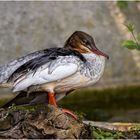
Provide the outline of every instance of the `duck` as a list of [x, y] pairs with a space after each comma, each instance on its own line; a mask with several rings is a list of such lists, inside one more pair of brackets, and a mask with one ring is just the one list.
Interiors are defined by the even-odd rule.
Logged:
[[[64, 47], [60, 48], [56, 47], [54, 48], [50, 48], [32, 53], [17, 59], [1, 67], [0, 68], [0, 87], [6, 87], [10, 88], [13, 93], [18, 93], [22, 91], [27, 91], [29, 94], [33, 92], [45, 92], [48, 98], [47, 102], [57, 108], [57, 102], [74, 90], [91, 86], [95, 84], [102, 77], [105, 67], [106, 59], [109, 59], [109, 56], [105, 53], [99, 50], [96, 46], [94, 40], [92, 36], [82, 31], [76, 31], [65, 41]], [[62, 111], [70, 115], [76, 119], [76, 115], [72, 112], [66, 109], [62, 109]]]

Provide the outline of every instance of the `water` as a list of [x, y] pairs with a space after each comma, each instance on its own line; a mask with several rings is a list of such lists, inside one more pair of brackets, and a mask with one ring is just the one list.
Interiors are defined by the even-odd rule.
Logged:
[[86, 90], [78, 91], [69, 95], [59, 102], [60, 106], [67, 108], [80, 113], [81, 112], [84, 114], [86, 119], [97, 121], [120, 121], [139, 122], [140, 120], [140, 87], [138, 86], [128, 86], [130, 87], [125, 86], [127, 87], [113, 88], [98, 90]]

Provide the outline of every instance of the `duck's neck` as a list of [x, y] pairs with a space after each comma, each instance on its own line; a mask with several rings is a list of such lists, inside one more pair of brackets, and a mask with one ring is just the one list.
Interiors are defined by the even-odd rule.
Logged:
[[105, 64], [105, 60], [106, 58], [105, 57], [100, 55], [101, 56], [91, 53], [87, 53], [82, 55], [86, 58], [87, 62], [87, 71], [89, 71], [89, 77], [93, 79], [96, 78], [100, 78], [102, 76], [104, 69]]

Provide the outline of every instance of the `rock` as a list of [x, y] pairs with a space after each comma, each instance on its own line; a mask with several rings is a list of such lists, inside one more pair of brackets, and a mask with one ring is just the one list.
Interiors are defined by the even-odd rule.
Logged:
[[88, 125], [86, 125], [83, 123], [62, 112], [61, 109], [53, 107], [54, 106], [48, 105], [36, 105], [34, 106], [13, 106], [9, 108], [3, 109], [0, 110], [0, 138], [12, 138], [16, 139], [23, 138], [49, 138], [54, 139], [52, 138], [63, 139], [70, 139], [87, 138], [91, 138], [91, 133]]

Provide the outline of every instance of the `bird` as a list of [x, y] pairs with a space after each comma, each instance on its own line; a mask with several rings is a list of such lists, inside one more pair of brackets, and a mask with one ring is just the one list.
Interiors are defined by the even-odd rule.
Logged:
[[[83, 88], [94, 85], [102, 77], [105, 67], [106, 59], [109, 59], [109, 56], [105, 53], [99, 50], [96, 46], [93, 37], [85, 32], [81, 31], [75, 31], [66, 41], [63, 47], [59, 48], [59, 47], [50, 48], [43, 50], [34, 52], [12, 61], [5, 65], [0, 67], [0, 87], [4, 87], [11, 88], [12, 92], [17, 93], [23, 91], [27, 91], [29, 94], [33, 92], [45, 92], [48, 98], [48, 103], [56, 107], [57, 107], [57, 102], [60, 100], [72, 91], [78, 89]], [[63, 109], [62, 111], [69, 114], [73, 117], [76, 118], [75, 114], [67, 109]]]

